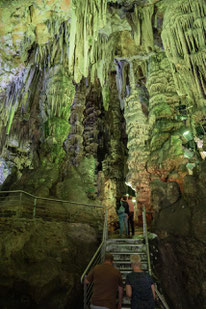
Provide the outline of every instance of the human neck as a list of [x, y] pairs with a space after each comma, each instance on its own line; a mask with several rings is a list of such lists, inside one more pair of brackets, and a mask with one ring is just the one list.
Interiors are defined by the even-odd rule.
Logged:
[[137, 266], [134, 266], [133, 269], [134, 272], [143, 272], [141, 268]]
[[113, 263], [109, 261], [104, 261], [104, 264], [112, 265]]

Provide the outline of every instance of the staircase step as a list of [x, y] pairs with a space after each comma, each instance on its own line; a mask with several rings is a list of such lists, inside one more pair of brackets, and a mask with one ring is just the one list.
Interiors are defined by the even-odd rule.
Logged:
[[[131, 267], [131, 263], [123, 262], [116, 262], [114, 263], [117, 268], [121, 271], [122, 270], [128, 270], [126, 269], [130, 270], [132, 269]], [[148, 268], [147, 263], [142, 263], [141, 266], [143, 270], [147, 269]]]
[[[111, 253], [115, 255], [113, 256], [122, 255], [120, 256], [129, 255], [133, 255], [137, 254], [136, 252], [129, 252], [131, 251], [126, 252], [122, 251], [123, 252], [115, 252]], [[146, 252], [138, 252], [138, 253], [138, 255], [143, 256], [147, 256]]]
[[111, 240], [107, 240], [107, 244], [122, 245], [129, 245], [127, 244], [134, 245], [140, 245], [144, 244], [144, 240], [140, 239], [139, 240], [135, 239], [119, 239], [115, 240], [113, 239]]
[[130, 303], [131, 301], [129, 297], [125, 296], [124, 295], [122, 303], [124, 307], [125, 304], [126, 305], [130, 305]]
[[144, 242], [144, 238], [120, 238], [118, 239], [109, 239], [108, 238], [107, 243], [140, 243]]
[[139, 245], [131, 244], [118, 245], [114, 245], [110, 244], [112, 245], [107, 245], [106, 247], [107, 251], [115, 253], [118, 252], [131, 252], [138, 253], [138, 251], [145, 252], [146, 254], [146, 246], [143, 244]]
[[[126, 253], [114, 253], [113, 251], [114, 262], [118, 261], [119, 262], [129, 262], [130, 264], [130, 256], [135, 254], [137, 254], [133, 252], [131, 253], [132, 252]], [[144, 253], [138, 253], [139, 256], [140, 254], [141, 260], [142, 262], [147, 261], [147, 255]]]
[[[114, 264], [117, 265], [124, 265], [130, 268], [131, 268], [131, 262], [129, 261], [124, 261], [114, 260]], [[143, 266], [144, 264], [147, 265], [147, 261], [141, 263]]]
[[[144, 243], [143, 244], [144, 237], [137, 239], [124, 238], [126, 239], [109, 239], [107, 242], [107, 247], [106, 245], [107, 251], [108, 251], [113, 254], [114, 258], [114, 263], [115, 267], [119, 269], [121, 273], [123, 282], [125, 286], [125, 283], [127, 274], [131, 273], [132, 271], [130, 259], [130, 256], [136, 254], [140, 255], [142, 263], [141, 264], [142, 269], [146, 272], [148, 272], [148, 265], [147, 260], [146, 247]], [[123, 298], [122, 309], [127, 309], [131, 308], [130, 299], [125, 295]]]

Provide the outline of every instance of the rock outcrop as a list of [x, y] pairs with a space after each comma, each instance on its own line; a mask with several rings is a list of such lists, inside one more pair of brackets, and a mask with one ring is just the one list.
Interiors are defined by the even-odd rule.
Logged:
[[[193, 260], [198, 269], [205, 269], [202, 253], [204, 245], [204, 215], [205, 189], [206, 127], [206, 64], [205, 60], [206, 42], [206, 5], [205, 0], [107, 0], [20, 0], [10, 1], [2, 0], [0, 4], [0, 140], [0, 185], [3, 190], [21, 189], [42, 197], [49, 197], [90, 204], [102, 204], [108, 208], [110, 222], [116, 219], [116, 200], [126, 192], [136, 194], [139, 209], [145, 205], [147, 209], [155, 212], [153, 229], [158, 233], [160, 250], [165, 272], [159, 268], [161, 281], [166, 282], [165, 291], [174, 309], [178, 308], [201, 307], [205, 296], [205, 281], [200, 274], [198, 283], [197, 270], [191, 266]], [[78, 219], [70, 208], [71, 217], [78, 223], [88, 223], [97, 230], [101, 219], [95, 212], [80, 210]], [[64, 226], [69, 215], [67, 210], [58, 214], [53, 207], [45, 214], [58, 225], [58, 219]], [[180, 295], [174, 285], [170, 265], [173, 260], [179, 282]], [[193, 247], [195, 252], [192, 259], [188, 256]], [[166, 261], [166, 249], [171, 253]], [[31, 219], [28, 215], [28, 224], [33, 224]], [[15, 212], [16, 206], [7, 210]], [[3, 204], [2, 215], [7, 206]], [[37, 233], [32, 226], [32, 233]]]
[[204, 249], [206, 244], [206, 223], [205, 194], [205, 189], [202, 180], [205, 179], [206, 166], [205, 161], [200, 167], [199, 171], [196, 170], [196, 174], [192, 176], [186, 176], [184, 180], [183, 192], [180, 191], [179, 185], [175, 182], [171, 182], [167, 183], [158, 181], [154, 181], [152, 185], [152, 202], [157, 210], [154, 220], [153, 227], [153, 231], [158, 234], [159, 239], [154, 246], [156, 250], [152, 249], [157, 258], [154, 264], [155, 269], [160, 279], [165, 292], [168, 296], [172, 308], [205, 308], [206, 304], [205, 300], [206, 296], [205, 284], [206, 254]]
[[80, 277], [96, 248], [97, 244], [97, 236], [95, 230], [86, 224], [46, 221], [39, 219], [32, 220], [23, 218], [19, 219], [15, 218], [1, 218], [0, 223], [1, 234], [0, 249], [1, 254], [0, 269], [0, 284], [1, 288], [0, 307], [13, 309], [24, 308], [81, 308], [82, 302], [80, 297], [82, 289], [80, 281]]

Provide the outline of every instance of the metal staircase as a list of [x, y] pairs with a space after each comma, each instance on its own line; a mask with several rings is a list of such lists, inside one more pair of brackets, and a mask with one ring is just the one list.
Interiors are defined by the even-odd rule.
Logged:
[[[141, 261], [142, 269], [152, 275], [150, 259], [149, 247], [147, 227], [146, 216], [146, 212], [144, 207], [142, 214], [143, 218], [143, 234], [140, 235], [133, 239], [128, 238], [124, 239], [108, 239], [107, 220], [107, 212], [105, 209], [105, 217], [104, 228], [102, 237], [102, 241], [99, 247], [81, 277], [81, 282], [83, 283], [85, 277], [94, 266], [103, 262], [104, 256], [106, 251], [112, 253], [114, 257], [114, 263], [117, 268], [120, 269], [124, 283], [128, 273], [131, 272], [130, 255], [135, 254], [139, 254], [141, 257]], [[91, 282], [88, 286], [84, 283], [84, 309], [90, 309], [90, 300], [92, 293], [93, 284]], [[155, 284], [155, 290], [157, 299], [155, 309], [169, 309], [164, 297], [159, 291]], [[122, 309], [130, 308], [130, 299], [125, 295], [123, 299]]]
[[[148, 271], [147, 255], [146, 251], [146, 247], [144, 243], [144, 240], [142, 236], [141, 236], [136, 239], [111, 239], [107, 240], [106, 247], [106, 251], [107, 251], [113, 254], [114, 258], [114, 264], [120, 271], [122, 275], [123, 281], [124, 285], [125, 284], [125, 280], [128, 273], [132, 272], [130, 260], [130, 255], [138, 253], [141, 257], [141, 262], [142, 268], [144, 271]], [[124, 296], [122, 305], [122, 309], [126, 309], [130, 308], [130, 300], [125, 294]]]

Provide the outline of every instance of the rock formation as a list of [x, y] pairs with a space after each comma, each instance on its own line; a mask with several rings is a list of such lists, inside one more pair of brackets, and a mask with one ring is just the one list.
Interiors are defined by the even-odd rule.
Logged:
[[[165, 293], [172, 308], [185, 309], [196, 307], [202, 309], [205, 304], [205, 281], [203, 277], [206, 257], [203, 249], [205, 245], [205, 215], [204, 204], [206, 141], [206, 22], [206, 4], [204, 0], [62, 0], [18, 0], [12, 1], [0, 0], [0, 152], [0, 190], [12, 190], [21, 189], [35, 195], [89, 204], [102, 204], [108, 208], [110, 222], [116, 220], [116, 200], [128, 190], [135, 190], [139, 209], [143, 206], [154, 212], [153, 231], [158, 234], [159, 261], [163, 264], [155, 265]], [[11, 226], [21, 226], [22, 222], [8, 221]], [[1, 225], [3, 231], [7, 224], [6, 218]], [[28, 238], [34, 239], [35, 228]], [[20, 250], [17, 255], [21, 257], [25, 252]], [[71, 302], [66, 299], [62, 308]], [[7, 248], [1, 252], [5, 258]], [[91, 224], [96, 220], [91, 214]], [[174, 262], [174, 272], [170, 267]], [[91, 225], [98, 231], [98, 226]], [[175, 271], [176, 279], [172, 278]]]

